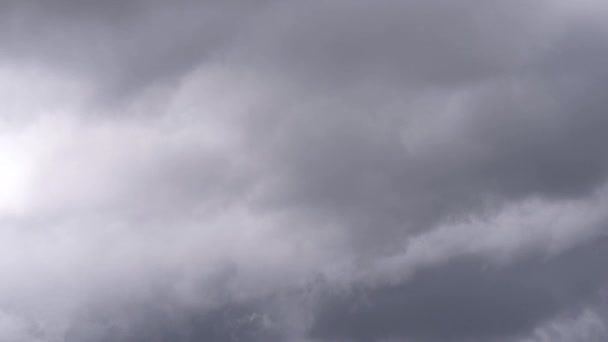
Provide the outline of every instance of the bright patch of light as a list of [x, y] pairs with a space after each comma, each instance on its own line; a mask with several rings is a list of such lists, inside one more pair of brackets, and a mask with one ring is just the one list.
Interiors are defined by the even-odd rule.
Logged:
[[0, 138], [0, 215], [13, 214], [17, 214], [22, 211], [27, 191], [28, 181], [31, 171], [31, 161], [22, 140], [14, 136], [5, 136]]

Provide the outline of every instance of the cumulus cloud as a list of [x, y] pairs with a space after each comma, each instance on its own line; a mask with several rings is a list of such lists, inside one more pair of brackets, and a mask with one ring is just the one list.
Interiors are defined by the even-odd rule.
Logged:
[[598, 1], [390, 1], [243, 1], [117, 1], [4, 1], [0, 6], [0, 92], [4, 109], [0, 114], [0, 290], [0, 340], [15, 341], [520, 341], [601, 341], [608, 336], [604, 305], [608, 279], [603, 262], [607, 258], [608, 114], [604, 91], [608, 83], [605, 5]]

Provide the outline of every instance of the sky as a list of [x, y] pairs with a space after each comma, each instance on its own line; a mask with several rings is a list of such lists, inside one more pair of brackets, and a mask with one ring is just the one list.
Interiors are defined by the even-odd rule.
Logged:
[[608, 4], [601, 0], [174, 0], [4, 0], [0, 10], [0, 342], [157, 342], [172, 341], [241, 342], [599, 342], [608, 340], [608, 111]]

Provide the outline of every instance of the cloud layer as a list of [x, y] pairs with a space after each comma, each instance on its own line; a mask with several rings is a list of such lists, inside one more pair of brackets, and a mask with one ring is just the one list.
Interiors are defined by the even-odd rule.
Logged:
[[405, 1], [237, 0], [121, 1], [4, 1], [0, 6], [0, 88], [0, 272], [0, 341], [81, 341], [494, 341], [499, 342], [602, 341], [608, 338], [606, 303], [608, 273], [603, 265], [608, 255], [608, 153], [608, 103], [604, 94], [608, 81], [607, 6], [600, 1]]

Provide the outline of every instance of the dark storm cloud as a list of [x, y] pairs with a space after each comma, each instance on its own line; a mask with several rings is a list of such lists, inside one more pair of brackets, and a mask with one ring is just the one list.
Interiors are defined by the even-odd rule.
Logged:
[[313, 329], [313, 335], [329, 340], [376, 341], [394, 337], [411, 338], [416, 341], [492, 341], [524, 334], [562, 311], [576, 310], [580, 307], [597, 300], [600, 291], [608, 276], [603, 270], [602, 261], [608, 252], [607, 239], [584, 245], [549, 260], [532, 256], [510, 266], [498, 269], [484, 264], [483, 260], [468, 257], [456, 258], [441, 266], [422, 270], [411, 281], [389, 287], [355, 289], [346, 294], [331, 295], [323, 305]]
[[427, 2], [382, 0], [377, 2], [361, 1], [294, 1], [282, 3], [266, 13], [265, 19], [253, 33], [250, 41], [244, 42], [243, 57], [271, 69], [278, 67], [291, 74], [297, 74], [315, 83], [330, 85], [340, 82], [356, 82], [364, 78], [371, 87], [393, 82], [421, 87], [431, 84], [446, 86], [466, 82], [472, 82], [508, 73], [525, 65], [543, 46], [545, 23], [542, 1], [483, 2], [477, 0], [453, 2], [440, 0]]
[[[608, 274], [601, 265], [608, 252], [605, 238], [608, 164], [608, 104], [603, 94], [608, 84], [605, 12], [601, 3], [591, 0], [577, 6], [558, 1], [235, 1], [26, 1], [3, 2], [0, 17], [0, 90], [19, 88], [6, 97], [17, 98], [3, 116], [30, 115], [22, 126], [7, 126], [0, 140], [2, 186], [9, 195], [0, 197], [1, 232], [5, 246], [27, 246], [18, 250], [4, 248], [0, 272], [13, 281], [0, 287], [0, 338], [29, 341], [510, 341], [583, 340], [605, 337], [606, 318], [598, 304], [606, 290]], [[589, 336], [583, 322], [595, 317], [600, 332]], [[582, 312], [579, 326], [567, 318]], [[74, 285], [75, 274], [85, 274], [86, 279]], [[16, 286], [23, 282], [49, 285]]]
[[[350, 227], [362, 225], [363, 234], [378, 236], [385, 230], [424, 229], [442, 219], [469, 215], [479, 209], [486, 209], [487, 200], [498, 203], [535, 197], [559, 200], [590, 195], [606, 179], [608, 163], [604, 148], [607, 142], [608, 117], [605, 113], [606, 104], [599, 85], [596, 90], [570, 91], [577, 86], [566, 79], [561, 85], [540, 77], [524, 77], [485, 83], [463, 95], [451, 113], [444, 114], [433, 108], [388, 104], [382, 98], [333, 94], [336, 98], [320, 100], [321, 104], [297, 103], [293, 114], [280, 113], [273, 131], [284, 132], [272, 142], [278, 169], [287, 169], [277, 202], [288, 207], [301, 206], [347, 220]], [[452, 94], [430, 95], [429, 101], [452, 101]], [[593, 82], [603, 83], [600, 75]], [[387, 112], [377, 112], [380, 107]]]
[[6, 47], [1, 55], [5, 58], [18, 58], [25, 62], [42, 63], [89, 75], [101, 90], [105, 99], [122, 99], [150, 85], [173, 81], [215, 54], [243, 28], [251, 15], [264, 8], [266, 1], [192, 1], [182, 0], [169, 3], [158, 1], [83, 1], [58, 0], [49, 2], [27, 1], [4, 4], [1, 42]]
[[[268, 324], [267, 319], [254, 305], [244, 304], [226, 305], [220, 308], [202, 312], [198, 310], [190, 310], [178, 305], [171, 304], [171, 298], [164, 301], [150, 300], [133, 307], [123, 306], [118, 309], [114, 307], [109, 310], [100, 310], [92, 315], [84, 316], [79, 324], [66, 335], [68, 340], [88, 342], [109, 341], [139, 342], [150, 341], [276, 341], [281, 341], [280, 333], [276, 331]], [[121, 320], [125, 320], [129, 324], [124, 324]]]

